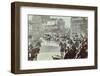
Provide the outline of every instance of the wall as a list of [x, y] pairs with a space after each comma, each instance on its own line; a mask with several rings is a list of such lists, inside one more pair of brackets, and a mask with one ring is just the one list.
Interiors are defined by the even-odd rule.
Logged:
[[[34, 2], [49, 3], [65, 4], [81, 5], [94, 6], [98, 6], [99, 11], [98, 16], [98, 34], [99, 32], [98, 39], [98, 46], [100, 46], [100, 27], [99, 29], [100, 25], [99, 27], [100, 21], [99, 23], [100, 19], [100, 8], [99, 3], [100, 5], [100, 0], [1, 0], [0, 3], [0, 76], [17, 76], [11, 73], [10, 72], [10, 64], [11, 56], [10, 58], [11, 52], [11, 14], [10, 16], [11, 10], [10, 11], [11, 6], [10, 8], [10, 3], [14, 1], [25, 1]], [[24, 74], [24, 75], [25, 76], [56, 76], [54, 75], [59, 76], [92, 76], [96, 75], [94, 76], [99, 76], [100, 70], [99, 72], [100, 68], [100, 59], [98, 62], [99, 66], [98, 64], [99, 67], [98, 70], [86, 70], [76, 71], [58, 72], [46, 73], [30, 74]], [[100, 48], [98, 48], [98, 58], [100, 58]], [[19, 76], [23, 76], [23, 75], [18, 75]]]

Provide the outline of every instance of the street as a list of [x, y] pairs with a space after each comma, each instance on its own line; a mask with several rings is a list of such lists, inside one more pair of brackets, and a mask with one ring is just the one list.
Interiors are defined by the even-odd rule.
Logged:
[[40, 53], [38, 55], [37, 60], [52, 60], [53, 59], [52, 56], [56, 55], [60, 55], [60, 49], [59, 45], [52, 41], [48, 42], [44, 40], [42, 40], [42, 44], [40, 49]]

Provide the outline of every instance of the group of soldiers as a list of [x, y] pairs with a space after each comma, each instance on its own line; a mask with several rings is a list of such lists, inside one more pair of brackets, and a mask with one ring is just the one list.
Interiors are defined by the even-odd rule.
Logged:
[[59, 44], [60, 47], [61, 59], [76, 59], [83, 58], [87, 58], [88, 54], [87, 50], [88, 48], [88, 42], [87, 37], [83, 37], [81, 40], [78, 36], [77, 38], [73, 37], [71, 40], [71, 38], [69, 39], [65, 39], [67, 40], [63, 39], [61, 40]]

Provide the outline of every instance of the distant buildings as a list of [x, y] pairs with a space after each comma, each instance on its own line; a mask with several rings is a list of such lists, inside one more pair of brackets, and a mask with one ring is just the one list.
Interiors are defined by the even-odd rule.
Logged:
[[85, 35], [86, 34], [87, 36], [87, 30], [88, 26], [87, 28], [88, 22], [88, 21], [86, 17], [72, 17], [60, 16], [56, 16], [42, 15], [29, 15], [28, 18], [28, 35], [29, 39], [36, 40], [37, 38], [37, 40], [46, 33], [51, 33], [55, 34], [53, 33], [61, 34], [65, 34], [65, 33], [69, 34], [69, 36], [71, 35], [72, 36], [76, 34], [77, 32], [77, 34], [81, 34]]
[[88, 22], [86, 17], [72, 17], [71, 20], [71, 31], [72, 35], [78, 34], [81, 35], [79, 34], [87, 35], [87, 31], [88, 27], [86, 26], [88, 26]]

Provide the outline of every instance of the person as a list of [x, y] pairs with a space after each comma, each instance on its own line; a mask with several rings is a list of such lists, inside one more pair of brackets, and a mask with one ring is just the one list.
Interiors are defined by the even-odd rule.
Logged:
[[64, 57], [64, 59], [74, 59], [74, 58], [76, 55], [76, 51], [77, 51], [75, 46], [74, 45], [73, 43], [71, 48], [67, 47], [69, 48], [67, 48], [68, 50]]
[[66, 49], [66, 44], [64, 40], [63, 38], [62, 42], [61, 40], [59, 45], [61, 48], [60, 47], [61, 59], [65, 58], [64, 57], [64, 56]]
[[37, 56], [38, 50], [39, 49], [33, 48], [31, 54], [32, 60], [37, 60]]
[[87, 58], [88, 55], [87, 50], [88, 46], [87, 39], [86, 38], [84, 42], [83, 43], [83, 44], [80, 54], [80, 58]]
[[37, 55], [39, 54], [41, 45], [41, 41], [38, 40], [36, 43], [35, 47], [34, 51], [35, 49], [35, 60], [37, 60]]
[[87, 50], [88, 46], [87, 39], [85, 39], [82, 43], [82, 44], [77, 54], [76, 53], [76, 58], [87, 58], [88, 57], [88, 53]]
[[[34, 47], [32, 46], [29, 52], [29, 60], [37, 60], [37, 55], [38, 55], [40, 51], [41, 43], [40, 41], [36, 41], [35, 43], [34, 41]], [[31, 57], [30, 58], [30, 56], [31, 56]]]
[[33, 60], [32, 55], [32, 51], [33, 47], [32, 44], [29, 44], [28, 49], [28, 60]]

